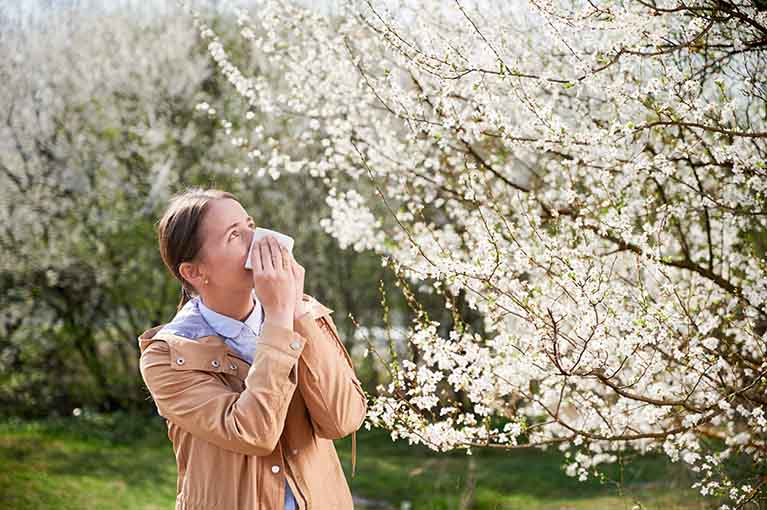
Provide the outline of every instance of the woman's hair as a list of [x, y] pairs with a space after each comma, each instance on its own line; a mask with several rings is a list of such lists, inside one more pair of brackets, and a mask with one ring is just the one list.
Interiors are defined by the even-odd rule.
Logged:
[[182, 283], [181, 298], [176, 311], [181, 309], [191, 298], [193, 294], [198, 294], [197, 290], [180, 275], [179, 268], [180, 264], [184, 262], [193, 261], [198, 255], [202, 245], [202, 240], [199, 233], [209, 203], [214, 200], [224, 198], [237, 199], [233, 194], [219, 189], [206, 189], [199, 187], [192, 187], [171, 197], [169, 204], [162, 217], [157, 224], [157, 232], [159, 243], [160, 253], [164, 263], [173, 276]]

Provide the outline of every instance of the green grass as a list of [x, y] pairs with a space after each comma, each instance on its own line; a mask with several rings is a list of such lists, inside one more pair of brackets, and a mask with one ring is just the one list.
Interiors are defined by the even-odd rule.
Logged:
[[174, 505], [176, 468], [172, 449], [163, 428], [123, 415], [115, 415], [114, 420], [97, 420], [61, 419], [42, 422], [5, 422], [0, 427], [0, 507], [19, 510], [58, 509], [142, 509], [147, 510], [172, 509]]
[[[562, 458], [558, 452], [477, 450], [470, 457], [461, 452], [439, 454], [403, 441], [393, 443], [385, 431], [361, 429], [357, 435], [357, 469], [355, 478], [350, 478], [351, 436], [335, 443], [359, 508], [459, 509], [463, 500], [473, 509], [539, 510], [570, 509], [609, 510], [630, 510], [639, 502], [642, 509], [687, 510], [710, 508], [689, 487], [689, 473], [659, 457], [643, 457], [611, 468], [605, 481], [580, 482], [565, 475], [560, 466]], [[121, 414], [88, 416], [30, 422], [11, 420], [0, 422], [0, 507], [16, 510], [69, 509], [173, 510], [175, 495], [176, 469], [172, 450], [162, 421], [144, 419]]]

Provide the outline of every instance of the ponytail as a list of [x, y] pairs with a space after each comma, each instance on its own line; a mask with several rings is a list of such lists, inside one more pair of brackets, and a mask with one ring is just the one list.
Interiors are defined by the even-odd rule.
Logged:
[[177, 306], [177, 312], [181, 310], [188, 301], [190, 301], [191, 297], [191, 296], [184, 285], [182, 285], [180, 302]]

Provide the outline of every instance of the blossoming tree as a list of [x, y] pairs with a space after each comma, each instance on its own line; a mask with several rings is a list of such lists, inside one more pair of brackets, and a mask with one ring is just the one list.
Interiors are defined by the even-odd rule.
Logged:
[[[451, 310], [458, 298], [483, 317], [481, 327], [472, 327], [456, 312], [450, 333], [443, 336], [404, 286], [417, 313], [407, 334], [413, 356], [389, 362], [392, 377], [371, 405], [370, 422], [438, 450], [489, 446], [508, 448], [555, 445], [567, 453], [569, 474], [586, 478], [594, 465], [613, 461], [622, 450], [662, 451], [700, 474], [695, 486], [704, 494], [721, 496], [722, 508], [741, 507], [764, 496], [765, 436], [767, 276], [765, 228], [767, 220], [767, 4], [758, 0], [743, 2], [693, 0], [476, 2], [431, 0], [415, 5], [354, 1], [328, 16], [281, 1], [263, 1], [256, 12], [239, 12], [241, 32], [261, 67], [279, 71], [285, 86], [275, 89], [261, 74], [232, 60], [218, 36], [198, 15], [194, 19], [216, 63], [248, 105], [243, 118], [265, 115], [291, 129], [292, 137], [268, 140], [271, 150], [263, 151], [264, 124], [253, 122], [235, 137], [259, 174], [306, 173], [333, 185], [327, 200], [333, 212], [323, 225], [342, 245], [377, 252], [403, 277], [440, 293]], [[748, 477], [731, 478], [722, 467], [731, 458], [748, 460]]]

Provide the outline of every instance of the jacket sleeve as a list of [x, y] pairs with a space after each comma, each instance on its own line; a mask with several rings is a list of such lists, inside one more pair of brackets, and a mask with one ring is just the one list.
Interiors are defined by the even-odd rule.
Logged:
[[260, 340], [256, 345], [253, 361], [244, 382], [245, 388], [242, 393], [234, 392], [213, 373], [197, 370], [174, 370], [171, 365], [169, 345], [160, 339], [147, 347], [140, 357], [140, 371], [161, 415], [193, 435], [228, 450], [252, 456], [262, 456], [270, 454], [276, 446], [282, 433], [289, 404], [297, 385], [297, 362], [308, 340], [293, 331], [266, 321], [263, 327]]
[[294, 329], [308, 340], [299, 362], [299, 390], [307, 406], [316, 434], [324, 439], [340, 439], [359, 429], [367, 412], [368, 401], [360, 382], [356, 375], [351, 358], [340, 339], [335, 324], [328, 313], [315, 319], [310, 311], [294, 320]]

